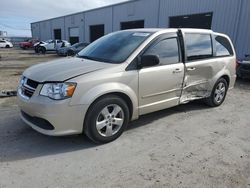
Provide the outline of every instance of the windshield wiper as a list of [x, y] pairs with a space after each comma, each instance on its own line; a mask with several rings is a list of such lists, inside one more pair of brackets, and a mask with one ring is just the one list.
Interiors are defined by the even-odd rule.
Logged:
[[96, 60], [96, 58], [88, 56], [82, 55], [84, 56], [77, 55], [78, 58], [82, 58], [92, 60]]
[[100, 62], [112, 63], [115, 64], [115, 63], [111, 61], [106, 59], [93, 57], [84, 55], [81, 56], [81, 55], [76, 56], [79, 58], [87, 59]]

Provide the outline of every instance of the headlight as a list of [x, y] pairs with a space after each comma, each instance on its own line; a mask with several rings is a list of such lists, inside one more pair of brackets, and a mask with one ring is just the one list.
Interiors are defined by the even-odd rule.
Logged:
[[56, 100], [61, 100], [72, 97], [75, 89], [76, 87], [76, 83], [46, 83], [48, 84], [44, 84], [40, 92], [40, 95], [49, 97], [50, 98]]
[[22, 86], [23, 85], [25, 81], [25, 77], [23, 76], [21, 76], [19, 82], [18, 86]]

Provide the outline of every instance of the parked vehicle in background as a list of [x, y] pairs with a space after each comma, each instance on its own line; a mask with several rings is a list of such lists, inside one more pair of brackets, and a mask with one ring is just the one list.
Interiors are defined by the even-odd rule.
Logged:
[[121, 31], [109, 34], [93, 42], [74, 57], [37, 65], [27, 69], [22, 75], [18, 89], [18, 99], [22, 120], [40, 133], [57, 136], [76, 134], [84, 132], [89, 138], [98, 143], [106, 143], [114, 140], [119, 137], [126, 128], [129, 121], [137, 119], [141, 115], [172, 107], [180, 104], [184, 104], [194, 100], [202, 99], [210, 106], [215, 107], [219, 106], [224, 102], [228, 90], [234, 87], [236, 76], [235, 64], [236, 57], [233, 45], [228, 36], [208, 30], [190, 29], [137, 29]]
[[39, 53], [38, 50], [40, 44], [45, 43], [44, 41], [40, 41], [40, 42], [35, 43], [33, 46], [35, 53]]
[[12, 48], [13, 46], [14, 45], [10, 42], [6, 40], [2, 39], [0, 39], [0, 48]]
[[44, 42], [42, 41], [40, 42], [35, 44], [34, 47], [35, 52], [38, 53], [43, 53], [43, 54], [47, 52], [48, 51], [55, 51], [60, 48], [64, 47], [68, 47], [72, 45], [67, 41], [65, 40], [48, 40]]
[[36, 39], [32, 39], [22, 42], [19, 43], [20, 48], [24, 49], [33, 48], [34, 44], [38, 43], [39, 41]]
[[243, 60], [239, 61], [237, 61], [237, 76], [240, 78], [250, 78], [250, 55], [248, 56], [246, 56]]
[[66, 47], [60, 48], [57, 50], [57, 54], [60, 56], [73, 56], [79, 52], [87, 46], [90, 44], [88, 43], [77, 43], [69, 47]]

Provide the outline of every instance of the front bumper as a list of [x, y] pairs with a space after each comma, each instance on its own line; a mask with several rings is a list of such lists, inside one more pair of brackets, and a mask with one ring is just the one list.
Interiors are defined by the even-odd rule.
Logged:
[[67, 56], [67, 53], [64, 51], [57, 50], [57, 55], [60, 56]]
[[43, 134], [53, 136], [61, 136], [66, 135], [79, 134], [83, 132], [83, 124], [85, 115], [87, 110], [87, 106], [83, 105], [70, 106], [70, 99], [59, 101], [52, 100], [46, 97], [38, 95], [33, 95], [30, 99], [24, 98], [18, 92], [18, 104], [20, 108], [21, 112], [21, 119], [27, 124], [37, 131]]

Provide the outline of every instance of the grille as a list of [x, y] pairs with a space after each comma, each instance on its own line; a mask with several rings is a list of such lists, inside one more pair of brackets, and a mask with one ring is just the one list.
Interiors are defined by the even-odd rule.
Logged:
[[29, 98], [31, 98], [33, 95], [36, 89], [39, 84], [40, 83], [27, 78], [25, 78], [24, 81], [23, 85], [21, 86], [22, 94], [23, 95]]
[[39, 83], [30, 79], [27, 79], [27, 85], [31, 87], [36, 89]]

